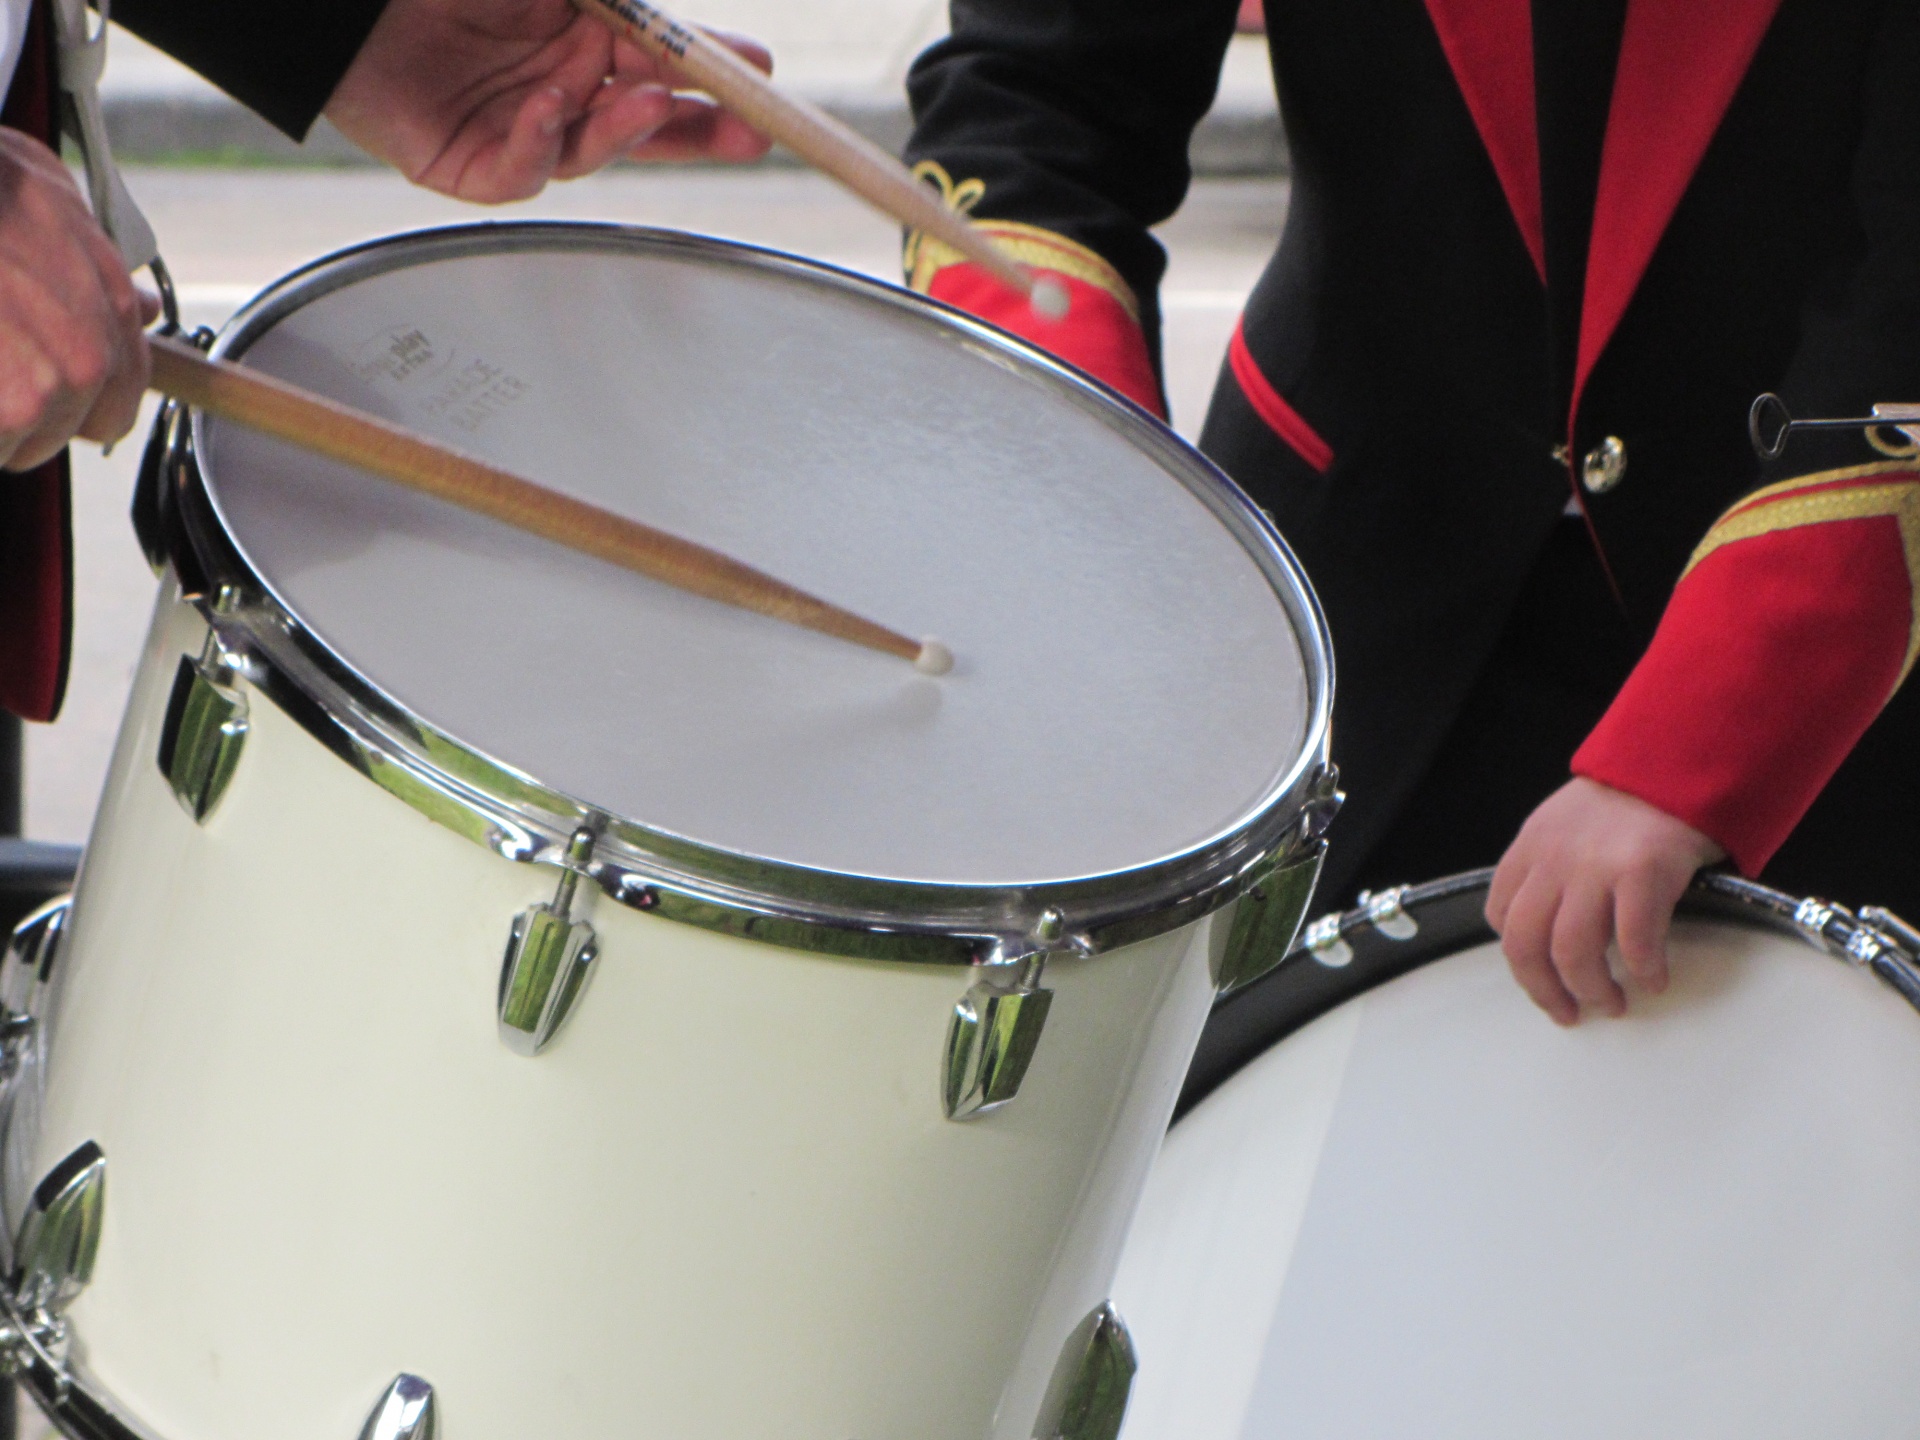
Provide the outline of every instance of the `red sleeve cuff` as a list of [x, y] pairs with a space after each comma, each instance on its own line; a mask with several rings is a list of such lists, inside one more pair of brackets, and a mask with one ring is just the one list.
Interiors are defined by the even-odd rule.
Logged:
[[1036, 313], [1027, 299], [969, 261], [946, 266], [933, 277], [926, 290], [928, 294], [1019, 336], [1116, 390], [1164, 420], [1166, 408], [1141, 327], [1118, 298], [1102, 287], [1060, 272], [1044, 271], [1066, 286], [1072, 303], [1066, 317], [1052, 321]]
[[1573, 758], [1573, 772], [1634, 795], [1697, 828], [1722, 846], [1746, 875], [1764, 867], [1889, 698], [1909, 667], [1915, 634], [1915, 590], [1910, 564], [1920, 526], [1920, 475], [1865, 467], [1775, 486], [1744, 502], [1713, 528], [1676, 590], [1653, 641], [1609, 711]]
[[[1164, 420], [1168, 410], [1141, 323], [1136, 298], [1124, 278], [1098, 253], [1062, 234], [1019, 221], [976, 218], [974, 225], [1012, 259], [1065, 285], [1071, 303], [1067, 315], [1055, 321], [1037, 314], [1024, 296], [1013, 291], [948, 246], [918, 231], [908, 233], [904, 257], [908, 286], [964, 310], [1027, 341], [1111, 387]], [[969, 212], [986, 188], [978, 178], [955, 182], [937, 162], [922, 160], [913, 173], [938, 189], [950, 209]]]

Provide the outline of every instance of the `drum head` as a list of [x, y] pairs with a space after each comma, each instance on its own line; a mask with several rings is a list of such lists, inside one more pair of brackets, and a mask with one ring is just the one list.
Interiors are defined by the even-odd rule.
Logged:
[[930, 680], [896, 659], [685, 594], [222, 423], [201, 421], [198, 457], [220, 526], [256, 577], [338, 658], [392, 702], [463, 745], [580, 802], [716, 849], [850, 875], [962, 884], [1024, 884], [1134, 869], [1243, 828], [1286, 788], [1317, 738], [1319, 641], [1291, 561], [1238, 493], [1168, 433], [1019, 346], [884, 287], [741, 247], [597, 227], [487, 227], [392, 242], [319, 268], [257, 301], [222, 345], [250, 364], [445, 440], [542, 483], [706, 544], [897, 629], [942, 638], [959, 656], [953, 675]]
[[1558, 1030], [1515, 987], [1495, 945], [1478, 943], [1338, 1005], [1231, 1076], [1171, 1130], [1114, 1290], [1141, 1357], [1127, 1440], [1408, 1440], [1498, 1440], [1911, 1435], [1920, 1416], [1920, 1226], [1920, 1016], [1892, 989], [1795, 939], [1720, 921], [1683, 920], [1675, 931], [1673, 988], [1620, 1020]]

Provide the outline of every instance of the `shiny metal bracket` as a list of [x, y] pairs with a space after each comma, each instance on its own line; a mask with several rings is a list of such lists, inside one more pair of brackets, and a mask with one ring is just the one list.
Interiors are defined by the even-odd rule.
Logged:
[[98, 1249], [104, 1213], [106, 1166], [104, 1154], [94, 1141], [86, 1141], [67, 1156], [35, 1188], [16, 1241], [14, 1269], [9, 1281], [13, 1304], [22, 1314], [58, 1317], [89, 1283]]
[[1035, 1440], [1115, 1440], [1120, 1431], [1137, 1363], [1129, 1333], [1110, 1303], [1102, 1303], [1075, 1328], [1063, 1350], [1033, 1432]]
[[969, 1120], [1004, 1105], [1017, 1095], [1039, 1043], [1054, 994], [1040, 985], [1047, 955], [1062, 948], [1075, 948], [1065, 933], [1064, 915], [1055, 907], [1044, 911], [1031, 936], [1032, 949], [1018, 960], [992, 967], [1003, 975], [974, 983], [956, 1005], [949, 1026], [943, 1066], [943, 1103], [948, 1120]]
[[1402, 885], [1377, 893], [1363, 890], [1357, 898], [1359, 908], [1364, 914], [1365, 921], [1384, 937], [1398, 941], [1410, 940], [1419, 932], [1419, 922], [1404, 908], [1404, 897], [1410, 887]]
[[38, 1016], [62, 935], [70, 916], [71, 896], [62, 896], [36, 909], [14, 927], [0, 959], [0, 1115], [5, 1113], [13, 1087], [34, 1053], [38, 1036]]
[[238, 686], [238, 662], [224, 649], [216, 630], [210, 628], [201, 656], [181, 659], [163, 722], [157, 756], [159, 768], [182, 807], [198, 823], [204, 823], [222, 799], [236, 769], [249, 727], [248, 700]]
[[393, 1380], [370, 1414], [360, 1434], [360, 1440], [436, 1440], [437, 1416], [433, 1387], [418, 1376], [402, 1373]]
[[1272, 970], [1290, 951], [1298, 935], [1317, 882], [1325, 852], [1325, 842], [1316, 840], [1306, 852], [1274, 864], [1239, 900], [1216, 976], [1216, 984], [1223, 996], [1249, 984]]
[[504, 956], [498, 996], [499, 1030], [503, 1042], [516, 1053], [529, 1056], [538, 1054], [550, 1043], [587, 986], [598, 951], [595, 930], [586, 922], [571, 919], [576, 888], [591, 858], [597, 835], [591, 826], [582, 826], [574, 832], [569, 842], [555, 899], [549, 904], [534, 904], [515, 918]]
[[1328, 762], [1319, 768], [1305, 797], [1292, 844], [1279, 850], [1255, 876], [1239, 900], [1215, 976], [1217, 989], [1225, 996], [1270, 972], [1289, 952], [1298, 936], [1316, 885], [1326, 850], [1324, 834], [1344, 802], [1337, 767]]
[[1336, 911], [1320, 917], [1307, 926], [1301, 940], [1302, 948], [1326, 969], [1342, 969], [1355, 959], [1352, 945], [1345, 939], [1342, 927], [1343, 915]]
[[14, 1245], [14, 1261], [4, 1295], [5, 1324], [0, 1324], [0, 1371], [13, 1377], [44, 1368], [58, 1393], [65, 1393], [68, 1328], [63, 1314], [91, 1280], [104, 1218], [105, 1158], [96, 1142], [86, 1141], [67, 1156], [35, 1187]]

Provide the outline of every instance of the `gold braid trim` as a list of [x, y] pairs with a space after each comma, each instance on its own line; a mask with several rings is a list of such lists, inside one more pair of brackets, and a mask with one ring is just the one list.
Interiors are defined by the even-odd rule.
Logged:
[[[1907, 651], [1897, 684], [1903, 682], [1920, 656], [1920, 472], [1909, 466], [1869, 464], [1802, 476], [1762, 488], [1742, 500], [1713, 525], [1691, 556], [1681, 579], [1710, 554], [1725, 545], [1788, 529], [1835, 521], [1884, 517], [1893, 518], [1899, 526], [1909, 579], [1913, 614]], [[1877, 476], [1897, 477], [1880, 484], [1835, 484]]]
[[[973, 222], [1015, 260], [1029, 267], [1054, 271], [1102, 290], [1114, 297], [1137, 325], [1140, 320], [1139, 305], [1132, 291], [1116, 270], [1094, 251], [1056, 232], [1016, 221], [988, 220]], [[910, 289], [926, 294], [935, 276], [949, 265], [966, 262], [966, 257], [945, 243], [916, 229], [908, 233], [902, 258], [907, 283]], [[984, 194], [985, 182], [974, 177], [956, 184], [937, 162], [924, 159], [913, 168], [914, 177], [937, 185], [948, 208], [966, 214]]]

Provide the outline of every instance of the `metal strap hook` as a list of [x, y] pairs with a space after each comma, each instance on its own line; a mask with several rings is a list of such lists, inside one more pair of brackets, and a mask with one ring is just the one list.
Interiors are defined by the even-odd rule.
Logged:
[[1863, 431], [1869, 444], [1880, 453], [1894, 459], [1920, 459], [1920, 425], [1900, 422], [1920, 422], [1920, 403], [1875, 403], [1871, 417], [1833, 418], [1795, 418], [1780, 397], [1770, 391], [1757, 397], [1750, 408], [1748, 419], [1749, 438], [1757, 455], [1764, 460], [1778, 460], [1784, 452], [1791, 434], [1809, 430], [1855, 429]]

